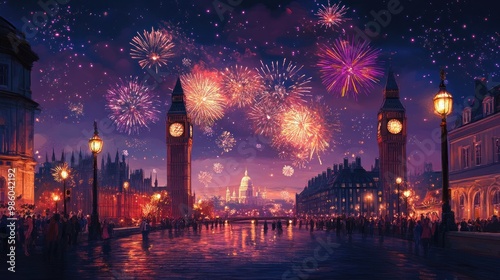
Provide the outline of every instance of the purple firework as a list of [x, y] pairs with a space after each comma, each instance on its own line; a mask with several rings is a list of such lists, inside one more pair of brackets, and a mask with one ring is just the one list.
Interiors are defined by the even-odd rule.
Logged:
[[118, 131], [125, 132], [129, 134], [134, 133], [139, 133], [140, 128], [148, 128], [149, 124], [154, 123], [159, 120], [158, 115], [160, 112], [157, 107], [158, 102], [155, 95], [151, 91], [144, 83], [138, 81], [137, 76], [126, 81], [122, 80], [113, 87], [108, 90], [106, 95], [107, 103], [106, 107], [110, 112], [109, 117], [116, 124]]
[[370, 89], [374, 83], [378, 82], [383, 73], [382, 69], [377, 66], [377, 58], [381, 51], [372, 49], [367, 41], [358, 42], [354, 41], [350, 42], [345, 40], [337, 39], [331, 47], [325, 46], [319, 51], [318, 55], [320, 59], [317, 65], [320, 69], [323, 84], [324, 84], [329, 92], [339, 95], [343, 97], [351, 93], [354, 97], [361, 92]]

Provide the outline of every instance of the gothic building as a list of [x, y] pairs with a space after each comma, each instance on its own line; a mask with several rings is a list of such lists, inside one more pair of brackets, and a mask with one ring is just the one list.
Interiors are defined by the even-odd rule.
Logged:
[[403, 182], [407, 182], [407, 169], [406, 154], [407, 132], [407, 121], [404, 107], [399, 98], [399, 89], [393, 73], [391, 69], [388, 74], [387, 82], [384, 91], [383, 103], [378, 114], [378, 124], [377, 137], [379, 150], [380, 168], [380, 184], [383, 194], [384, 209], [383, 213], [387, 215], [392, 218], [396, 213], [399, 198], [396, 192], [396, 180], [399, 176]]
[[184, 94], [180, 80], [178, 78], [172, 94], [172, 103], [167, 114], [166, 126], [167, 130], [166, 140], [167, 144], [167, 190], [171, 196], [171, 212], [173, 217], [185, 217], [192, 211], [194, 200], [191, 190], [191, 159], [193, 140], [193, 127], [185, 106]]
[[[98, 171], [98, 186], [99, 202], [98, 209], [101, 219], [107, 218], [132, 217], [141, 218], [141, 205], [148, 201], [153, 191], [152, 184], [152, 176], [145, 179], [143, 169], [131, 171], [125, 160], [125, 156], [120, 157], [117, 150], [113, 161], [110, 154], [102, 155], [101, 167]], [[70, 169], [70, 176], [66, 184], [66, 189], [69, 190], [69, 195], [66, 195], [68, 212], [90, 214], [92, 203], [93, 159], [91, 154], [83, 154], [81, 149], [77, 157], [72, 151], [69, 163], [64, 152], [61, 153], [61, 157], [57, 160], [54, 150], [50, 160], [46, 154], [45, 162], [41, 163], [35, 178], [35, 183], [36, 203], [37, 208], [42, 207], [47, 207], [44, 200], [47, 195], [62, 189], [62, 183], [54, 181], [53, 171], [57, 166], [67, 163]], [[41, 211], [46, 211], [46, 209], [37, 209]], [[127, 195], [129, 199], [125, 198]]]
[[464, 219], [491, 218], [491, 215], [500, 215], [500, 84], [488, 89], [485, 78], [475, 79], [475, 87], [474, 98], [470, 104], [463, 109], [461, 117], [457, 119], [456, 127], [449, 132], [450, 170], [451, 208], [458, 220]]
[[17, 205], [34, 204], [34, 176], [36, 163], [34, 159], [34, 116], [40, 105], [32, 100], [31, 83], [31, 72], [33, 63], [40, 58], [33, 52], [23, 33], [18, 30], [4, 18], [0, 17], [0, 204], [7, 203], [9, 187], [14, 187], [13, 192]]
[[343, 164], [335, 164], [330, 168], [309, 180], [307, 185], [300, 194], [296, 194], [296, 214], [318, 215], [322, 214], [335, 215], [358, 215], [377, 216], [381, 214], [379, 208], [382, 202], [382, 192], [379, 186], [379, 174], [378, 163], [377, 161], [371, 171], [367, 171], [362, 167], [360, 158], [356, 158], [356, 161], [350, 164], [345, 157]]

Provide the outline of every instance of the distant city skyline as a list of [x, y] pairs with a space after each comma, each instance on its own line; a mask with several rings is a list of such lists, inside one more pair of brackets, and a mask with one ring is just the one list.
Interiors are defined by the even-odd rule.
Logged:
[[[455, 111], [448, 121], [451, 129], [457, 116], [474, 94], [474, 78], [488, 76], [491, 85], [499, 79], [498, 32], [494, 29], [499, 23], [492, 10], [482, 8], [484, 2], [463, 1], [453, 4], [431, 1], [425, 6], [413, 1], [401, 1], [402, 12], [391, 14], [387, 24], [379, 25], [380, 33], [371, 38], [370, 47], [380, 51], [375, 65], [384, 73], [372, 85], [354, 98], [352, 94], [342, 98], [328, 91], [318, 65], [318, 54], [325, 46], [332, 47], [337, 39], [348, 40], [367, 24], [377, 21], [375, 15], [387, 8], [387, 3], [354, 1], [346, 3], [345, 21], [330, 27], [320, 24], [317, 12], [328, 1], [263, 1], [246, 1], [221, 15], [211, 2], [152, 1], [147, 3], [112, 1], [101, 3], [78, 3], [60, 4], [58, 12], [48, 15], [48, 23], [34, 30], [30, 27], [37, 12], [44, 11], [37, 3], [1, 2], [2, 16], [26, 33], [27, 39], [41, 59], [34, 64], [32, 75], [32, 98], [42, 106], [35, 123], [35, 148], [38, 163], [43, 163], [46, 152], [50, 156], [54, 147], [58, 159], [62, 150], [89, 153], [87, 141], [93, 133], [92, 124], [96, 119], [105, 145], [101, 156], [126, 153], [131, 169], [143, 169], [146, 174], [156, 171], [160, 187], [166, 185], [165, 119], [171, 93], [178, 75], [198, 71], [207, 76], [240, 65], [252, 70], [286, 60], [302, 67], [300, 73], [311, 79], [305, 86], [310, 88], [303, 98], [312, 106], [314, 102], [330, 107], [340, 124], [340, 132], [331, 131], [328, 148], [309, 157], [303, 168], [294, 165], [293, 152], [287, 155], [268, 137], [260, 136], [249, 116], [250, 108], [229, 107], [210, 128], [200, 125], [194, 126], [192, 173], [194, 192], [201, 193], [220, 186], [237, 185], [247, 167], [256, 186], [267, 186], [269, 192], [284, 190], [300, 192], [310, 179], [346, 157], [351, 161], [361, 156], [363, 168], [369, 169], [378, 155], [376, 138], [377, 112], [382, 102], [382, 94], [388, 68], [392, 65], [408, 117], [408, 173], [422, 171], [424, 162], [431, 162], [438, 171], [440, 164], [439, 146], [432, 136], [433, 131], [439, 131], [439, 118], [433, 114], [432, 98], [438, 89], [440, 67], [447, 71], [448, 90], [454, 95]], [[151, 95], [158, 113], [156, 122], [147, 122], [149, 128], [138, 127], [139, 133], [120, 132], [110, 118], [109, 92], [131, 77], [146, 80], [154, 87]], [[173, 37], [173, 56], [157, 70], [144, 68], [131, 55], [132, 39], [153, 28], [167, 30]], [[231, 150], [216, 143], [226, 130], [236, 141]], [[294, 168], [290, 177], [282, 174], [285, 165]], [[213, 178], [209, 183], [203, 176], [207, 174]]]

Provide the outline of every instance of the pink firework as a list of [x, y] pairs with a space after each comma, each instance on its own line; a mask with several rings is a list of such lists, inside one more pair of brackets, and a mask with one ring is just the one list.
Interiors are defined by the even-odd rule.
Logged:
[[343, 5], [342, 7], [340, 2], [331, 6], [329, 0], [327, 6], [323, 5], [316, 14], [319, 18], [318, 23], [327, 28], [331, 28], [339, 25], [347, 19], [344, 16], [348, 9]]
[[160, 112], [157, 107], [158, 102], [155, 95], [151, 91], [144, 83], [138, 81], [138, 77], [136, 77], [126, 81], [122, 80], [113, 87], [108, 90], [106, 96], [107, 102], [106, 107], [110, 112], [109, 117], [115, 124], [120, 132], [125, 132], [129, 134], [134, 133], [139, 133], [140, 128], [148, 128], [149, 125], [158, 121], [158, 115]]
[[355, 97], [360, 93], [372, 88], [374, 83], [378, 82], [383, 72], [381, 68], [377, 66], [377, 58], [381, 51], [372, 49], [367, 41], [357, 42], [354, 40], [350, 42], [341, 39], [337, 39], [331, 47], [326, 46], [318, 52], [319, 60], [317, 65], [320, 69], [322, 80], [328, 91], [334, 94], [340, 95], [342, 97], [351, 94]]

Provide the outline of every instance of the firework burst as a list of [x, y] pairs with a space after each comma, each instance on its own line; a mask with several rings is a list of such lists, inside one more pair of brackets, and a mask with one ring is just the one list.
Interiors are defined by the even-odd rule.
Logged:
[[75, 117], [76, 118], [82, 117], [84, 114], [84, 105], [80, 102], [76, 102], [78, 103], [70, 103], [68, 106], [71, 116]]
[[51, 169], [54, 180], [58, 182], [62, 182], [64, 180], [62, 176], [63, 171], [65, 171], [67, 175], [66, 181], [70, 176], [71, 172], [71, 170], [66, 162], [63, 163], [58, 165]]
[[317, 65], [320, 69], [323, 83], [329, 92], [339, 95], [343, 97], [350, 93], [354, 96], [365, 90], [372, 88], [373, 84], [379, 81], [379, 78], [382, 74], [382, 69], [377, 66], [377, 57], [381, 51], [372, 49], [367, 41], [357, 42], [354, 39], [351, 43], [345, 40], [337, 39], [334, 44], [330, 47], [325, 46], [318, 54], [320, 59]]
[[240, 108], [250, 105], [255, 101], [255, 96], [262, 91], [263, 87], [258, 74], [253, 70], [240, 66], [233, 67], [227, 68], [222, 73], [222, 80], [221, 87], [223, 91], [228, 98], [229, 106], [235, 105]]
[[139, 64], [143, 69], [147, 67], [154, 67], [158, 73], [158, 68], [167, 64], [167, 59], [175, 55], [172, 50], [174, 46], [171, 36], [165, 31], [155, 31], [153, 27], [151, 32], [144, 30], [142, 36], [138, 31], [138, 35], [134, 37], [130, 43], [133, 46], [130, 52], [131, 58], [139, 60]]
[[223, 152], [227, 152], [231, 151], [234, 146], [235, 146], [236, 142], [235, 138], [233, 136], [230, 132], [226, 131], [225, 131], [217, 138], [216, 143], [219, 148], [223, 149]]
[[186, 104], [188, 112], [193, 122], [198, 125], [211, 126], [215, 121], [220, 119], [224, 116], [224, 112], [226, 107], [226, 100], [222, 94], [217, 80], [209, 75], [198, 73], [193, 74], [189, 74], [181, 76], [182, 81], [186, 96]]
[[283, 175], [289, 177], [293, 175], [294, 174], [294, 170], [292, 166], [286, 165], [285, 165], [282, 170]]
[[107, 102], [107, 108], [110, 112], [109, 117], [116, 125], [118, 130], [129, 134], [134, 133], [139, 133], [140, 128], [148, 128], [148, 124], [155, 123], [158, 119], [159, 111], [156, 104], [158, 104], [155, 97], [147, 86], [138, 82], [138, 77], [125, 81], [120, 79], [120, 83], [116, 84], [115, 87], [109, 89], [106, 96]]
[[213, 171], [218, 174], [222, 173], [224, 169], [224, 166], [220, 163], [214, 163], [213, 166]]
[[291, 62], [287, 62], [285, 58], [281, 63], [279, 61], [273, 62], [269, 65], [265, 65], [261, 60], [262, 67], [257, 70], [264, 86], [260, 99], [272, 106], [278, 107], [282, 109], [305, 102], [301, 99], [309, 94], [311, 87], [306, 86], [311, 81], [311, 77], [307, 77], [303, 74], [299, 73], [303, 66], [298, 66]]
[[212, 181], [212, 177], [211, 173], [204, 171], [200, 171], [198, 175], [198, 180], [202, 183], [203, 183], [205, 187], [209, 187], [208, 186], [211, 182]]
[[318, 23], [327, 28], [331, 28], [339, 25], [348, 18], [343, 18], [348, 9], [343, 5], [342, 7], [340, 2], [331, 6], [329, 0], [327, 6], [323, 5], [316, 14], [319, 18]]
[[266, 136], [270, 136], [274, 135], [278, 128], [279, 124], [279, 118], [280, 108], [265, 102], [261, 101], [254, 104], [251, 108], [248, 114], [249, 119], [252, 121], [253, 126], [256, 133]]

